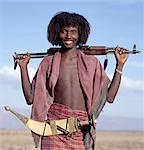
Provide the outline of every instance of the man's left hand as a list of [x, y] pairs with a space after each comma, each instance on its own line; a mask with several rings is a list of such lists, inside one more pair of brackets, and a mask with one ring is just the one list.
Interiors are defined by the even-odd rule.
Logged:
[[125, 53], [127, 50], [123, 48], [117, 47], [116, 46], [115, 52], [115, 56], [118, 64], [120, 64], [125, 65], [123, 64], [127, 61], [128, 57], [128, 53]]

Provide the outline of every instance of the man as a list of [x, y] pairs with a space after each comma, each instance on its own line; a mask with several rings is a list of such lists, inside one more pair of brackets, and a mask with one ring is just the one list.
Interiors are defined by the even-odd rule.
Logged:
[[[123, 53], [124, 49], [120, 48], [115, 48], [116, 68], [113, 77], [112, 81], [110, 82], [100, 63], [97, 58], [91, 55], [87, 55], [78, 48], [78, 45], [85, 44], [88, 38], [90, 31], [90, 26], [87, 20], [82, 16], [78, 14], [74, 13], [64, 12], [60, 12], [55, 15], [50, 22], [48, 28], [48, 41], [54, 45], [62, 47], [59, 51], [51, 55], [46, 56], [42, 61], [39, 66], [38, 70], [31, 85], [28, 73], [27, 65], [30, 59], [30, 54], [23, 55], [19, 62], [21, 73], [21, 77], [23, 92], [26, 100], [29, 105], [33, 104], [32, 111], [32, 119], [40, 121], [44, 121], [45, 119], [52, 120], [58, 120], [73, 117], [77, 118], [81, 121], [83, 120], [87, 120], [91, 121], [94, 116], [96, 119], [100, 111], [104, 105], [106, 100], [109, 104], [113, 102], [119, 88], [122, 72], [123, 67], [129, 55]], [[62, 149], [68, 150], [72, 149], [77, 150], [85, 150], [95, 149], [95, 135], [96, 131], [92, 124], [85, 125], [87, 126], [82, 126], [79, 131], [69, 136], [65, 134], [60, 135], [42, 136], [41, 139], [41, 149], [44, 150], [64, 150]], [[38, 146], [39, 136], [34, 134], [34, 138], [36, 146]], [[100, 105], [102, 101], [103, 105]]]

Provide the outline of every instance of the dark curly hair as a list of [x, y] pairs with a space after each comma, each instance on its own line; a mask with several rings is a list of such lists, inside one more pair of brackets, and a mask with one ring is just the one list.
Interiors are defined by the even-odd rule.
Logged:
[[85, 44], [87, 41], [90, 31], [90, 25], [89, 23], [83, 16], [76, 13], [62, 12], [60, 12], [56, 14], [51, 20], [48, 26], [47, 31], [47, 38], [49, 42], [53, 45], [60, 45], [59, 33], [61, 29], [61, 28], [70, 26], [77, 27], [78, 27], [79, 37], [77, 45]]

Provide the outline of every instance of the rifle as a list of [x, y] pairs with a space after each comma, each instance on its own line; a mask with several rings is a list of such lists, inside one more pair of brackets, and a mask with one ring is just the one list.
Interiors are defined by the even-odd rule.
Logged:
[[[104, 55], [111, 54], [115, 52], [115, 48], [117, 47], [113, 47], [99, 46], [90, 46], [84, 45], [86, 46], [79, 46], [78, 49], [79, 49], [85, 53], [85, 54], [90, 55]], [[29, 53], [32, 59], [33, 58], [43, 58], [43, 57], [48, 55], [52, 55], [57, 52], [61, 50], [61, 48], [60, 47], [56, 47], [54, 48], [50, 48], [46, 51], [48, 52], [33, 53]], [[18, 61], [24, 54], [23, 53], [19, 53], [19, 54], [15, 52], [13, 56], [14, 60], [14, 69], [16, 69]], [[121, 52], [121, 54], [125, 53], [132, 54], [136, 54], [142, 52], [137, 50], [136, 51], [136, 46], [134, 43], [133, 50], [129, 50], [122, 48], [127, 51]]]

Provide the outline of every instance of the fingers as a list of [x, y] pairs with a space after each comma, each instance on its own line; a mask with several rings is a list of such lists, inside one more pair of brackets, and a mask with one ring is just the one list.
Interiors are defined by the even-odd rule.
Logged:
[[121, 48], [117, 46], [115, 50], [115, 54], [117, 62], [124, 64], [127, 60], [128, 56], [128, 50], [127, 50], [123, 48]]
[[118, 46], [117, 46], [115, 50], [119, 55], [125, 54], [127, 50]]
[[25, 54], [20, 55], [19, 59], [23, 59], [30, 58], [30, 54], [28, 52]]
[[19, 54], [18, 58], [16, 60], [20, 67], [24, 66], [28, 64], [30, 59], [30, 54], [28, 52], [24, 54]]

